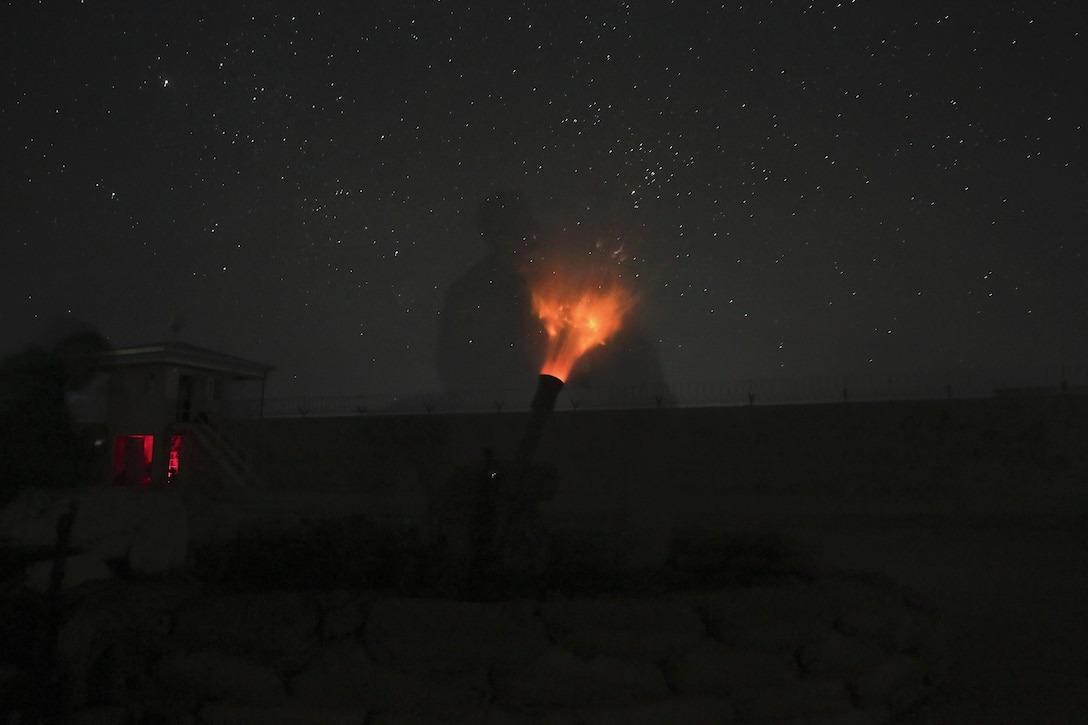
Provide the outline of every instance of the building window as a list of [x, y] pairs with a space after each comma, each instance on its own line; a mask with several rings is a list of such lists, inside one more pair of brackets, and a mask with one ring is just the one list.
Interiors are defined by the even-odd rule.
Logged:
[[[115, 438], [114, 447], [112, 479], [116, 485], [149, 486], [152, 478], [152, 468], [154, 449], [154, 435], [120, 435]], [[172, 435], [167, 467], [167, 483], [178, 482], [178, 474], [181, 467], [181, 452], [184, 438], [179, 435]]]
[[154, 436], [148, 435], [121, 435], [116, 437], [114, 446], [113, 469], [113, 482], [120, 485], [150, 485], [151, 479], [151, 465], [153, 456]]

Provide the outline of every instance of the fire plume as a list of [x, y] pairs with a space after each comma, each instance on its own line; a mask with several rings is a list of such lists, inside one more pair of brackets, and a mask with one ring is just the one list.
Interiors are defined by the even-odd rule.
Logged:
[[603, 344], [621, 328], [624, 316], [634, 304], [634, 297], [617, 279], [589, 281], [576, 274], [554, 272], [533, 284], [532, 299], [534, 312], [543, 323], [548, 336], [547, 351], [541, 373], [566, 381], [578, 359], [591, 348]]

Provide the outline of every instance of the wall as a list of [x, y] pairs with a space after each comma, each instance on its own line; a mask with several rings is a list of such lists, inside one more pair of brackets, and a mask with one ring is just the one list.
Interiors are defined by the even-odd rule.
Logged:
[[[1087, 514], [1085, 476], [1088, 466], [1088, 398], [1077, 396], [1034, 396], [951, 401], [860, 403], [795, 406], [555, 412], [548, 422], [536, 460], [556, 466], [561, 490], [549, 509], [558, 516], [612, 528], [688, 525], [751, 525], [856, 516], [1077, 515]], [[261, 486], [270, 490], [357, 495], [360, 501], [397, 499], [418, 502], [456, 467], [479, 459], [484, 448], [493, 448], [499, 458], [512, 456], [528, 418], [523, 413], [485, 413], [461, 415], [373, 416], [232, 421], [223, 425], [252, 460]]]
[[160, 426], [173, 419], [174, 409], [166, 405], [172, 377], [176, 389], [176, 378], [166, 366], [141, 367], [120, 367], [110, 371], [107, 416], [111, 429], [119, 434], [145, 434], [157, 432]]

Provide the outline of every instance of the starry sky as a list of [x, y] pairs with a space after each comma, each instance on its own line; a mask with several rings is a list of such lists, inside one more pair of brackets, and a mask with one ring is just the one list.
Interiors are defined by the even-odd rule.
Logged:
[[445, 291], [485, 252], [476, 224], [477, 203], [495, 191], [516, 190], [531, 204], [543, 238], [602, 235], [636, 252], [640, 316], [670, 382], [1088, 363], [1088, 175], [1086, 171], [1085, 14], [1079, 2], [663, 2], [133, 2], [17, 0], [0, 10], [3, 241], [0, 245], [0, 328], [4, 355], [78, 321], [100, 329], [115, 347], [174, 338], [275, 365], [269, 396], [344, 395], [434, 390], [436, 341]]

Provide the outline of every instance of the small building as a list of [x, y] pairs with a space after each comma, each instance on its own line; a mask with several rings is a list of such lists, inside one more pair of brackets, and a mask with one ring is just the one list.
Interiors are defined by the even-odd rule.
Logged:
[[227, 478], [243, 484], [247, 474], [244, 463], [221, 429], [218, 421], [239, 415], [261, 416], [268, 375], [275, 367], [177, 341], [114, 349], [100, 357], [100, 369], [107, 375], [105, 423], [112, 446], [110, 477], [117, 484], [147, 485]]

